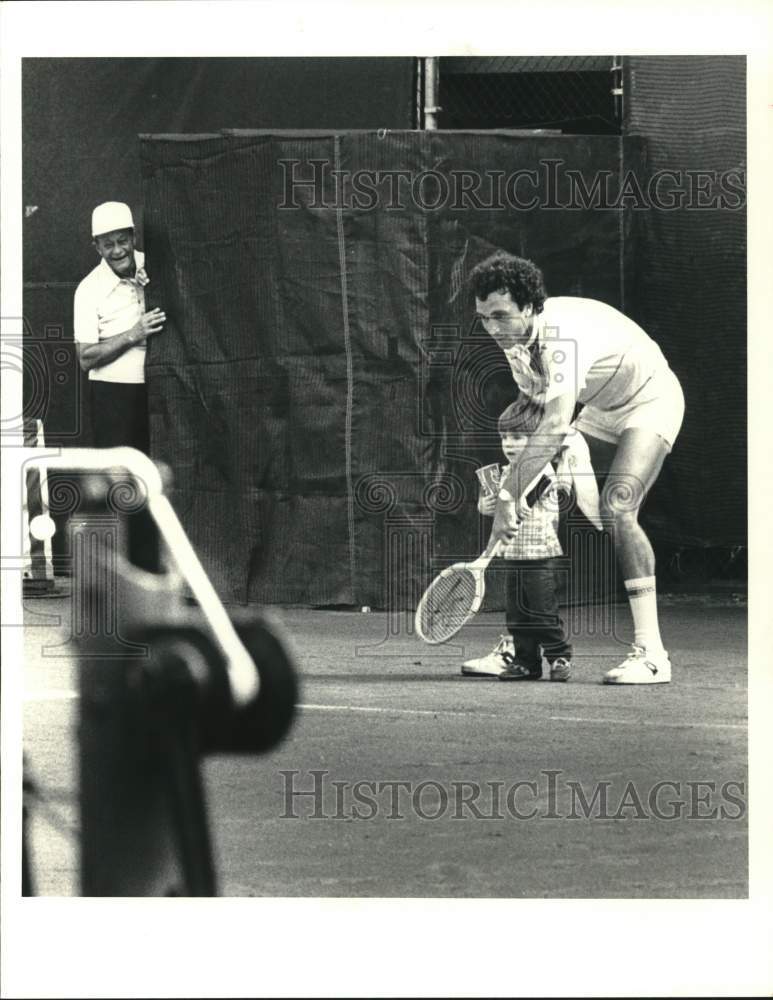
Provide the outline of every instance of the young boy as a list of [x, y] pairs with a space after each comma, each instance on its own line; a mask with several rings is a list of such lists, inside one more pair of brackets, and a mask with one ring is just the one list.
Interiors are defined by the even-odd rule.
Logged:
[[[556, 562], [562, 551], [558, 535], [558, 508], [555, 488], [543, 492], [523, 521], [514, 539], [507, 543], [501, 554], [508, 562], [506, 581], [506, 622], [510, 640], [505, 635], [488, 657], [467, 661], [462, 667], [462, 674], [497, 676], [502, 680], [539, 680], [542, 676], [543, 653], [550, 667], [550, 680], [567, 682], [572, 672], [572, 650], [558, 611]], [[498, 424], [504, 454], [509, 463], [516, 462], [539, 418], [538, 407], [517, 402], [511, 405], [500, 416]], [[477, 508], [482, 513], [493, 518], [497, 505], [497, 493], [482, 487]], [[554, 488], [557, 480], [552, 466], [547, 464], [542, 474]], [[504, 466], [502, 476], [507, 474], [509, 466]]]

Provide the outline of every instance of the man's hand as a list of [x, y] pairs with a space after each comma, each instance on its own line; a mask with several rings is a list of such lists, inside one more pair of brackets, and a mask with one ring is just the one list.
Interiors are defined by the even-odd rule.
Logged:
[[159, 307], [154, 309], [143, 314], [137, 324], [133, 327], [132, 332], [135, 343], [145, 342], [149, 336], [161, 331], [166, 320], [166, 315]]
[[133, 347], [145, 344], [148, 337], [161, 331], [167, 315], [158, 307], [148, 312], [143, 314], [135, 325], [119, 334], [114, 335], [96, 343], [77, 344], [78, 359], [82, 370], [87, 371], [101, 367], [113, 361]]
[[495, 541], [511, 542], [516, 536], [520, 528], [520, 522], [516, 513], [516, 503], [497, 499], [491, 536]]

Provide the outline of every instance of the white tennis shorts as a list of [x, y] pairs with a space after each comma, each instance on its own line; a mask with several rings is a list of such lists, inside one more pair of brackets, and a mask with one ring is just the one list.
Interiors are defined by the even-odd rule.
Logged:
[[592, 436], [611, 443], [617, 443], [623, 431], [630, 428], [646, 428], [659, 435], [666, 443], [670, 452], [681, 428], [684, 415], [685, 403], [681, 385], [669, 367], [655, 373], [633, 400], [617, 408], [605, 410], [598, 409], [589, 404], [583, 408], [575, 423], [576, 427]]

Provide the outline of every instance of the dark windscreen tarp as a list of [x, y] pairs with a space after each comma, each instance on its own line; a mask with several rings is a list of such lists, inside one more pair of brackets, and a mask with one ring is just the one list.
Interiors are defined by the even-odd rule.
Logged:
[[[617, 137], [384, 131], [380, 132], [239, 132], [202, 136], [145, 136], [141, 148], [150, 305], [162, 305], [170, 319], [163, 334], [151, 341], [148, 360], [153, 455], [174, 468], [174, 501], [208, 569], [227, 600], [332, 605], [413, 606], [430, 569], [479, 553], [483, 543], [474, 468], [499, 457], [496, 416], [516, 393], [503, 357], [473, 322], [473, 307], [465, 282], [472, 267], [498, 246], [535, 259], [544, 270], [549, 293], [594, 297], [637, 315], [637, 299], [624, 300], [637, 268], [636, 221], [627, 202], [600, 209], [576, 204], [577, 175], [587, 195], [597, 177], [608, 178], [613, 194], [625, 161], [642, 164], [642, 143]], [[661, 509], [656, 488], [647, 507], [677, 534], [691, 514], [679, 504], [681, 484], [693, 471], [681, 466], [678, 447], [665, 474]], [[668, 358], [673, 330], [662, 324], [656, 336]], [[686, 389], [690, 418], [691, 372], [674, 366]]]
[[636, 213], [635, 250], [641, 264], [629, 278], [629, 295], [637, 310], [637, 321], [666, 347], [669, 360], [688, 391], [687, 412], [678, 446], [659, 486], [664, 502], [655, 527], [671, 548], [711, 545], [745, 545], [747, 513], [747, 358], [746, 253], [746, 64], [744, 56], [687, 57], [631, 57], [626, 59], [626, 131], [647, 135], [647, 159], [637, 170], [645, 188], [660, 179], [660, 192], [669, 209]]

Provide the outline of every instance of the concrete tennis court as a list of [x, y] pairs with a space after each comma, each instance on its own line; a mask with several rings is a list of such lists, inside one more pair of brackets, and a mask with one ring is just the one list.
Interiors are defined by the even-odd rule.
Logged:
[[[409, 633], [401, 616], [288, 608], [278, 611], [295, 648], [302, 679], [297, 722], [283, 745], [263, 757], [212, 757], [202, 764], [222, 896], [735, 898], [747, 896], [746, 774], [747, 770], [746, 607], [729, 597], [662, 598], [661, 620], [674, 665], [674, 683], [664, 686], [611, 688], [600, 685], [600, 675], [626, 652], [610, 635], [592, 634], [592, 608], [580, 611], [575, 680], [567, 684], [509, 683], [460, 676], [461, 659], [487, 649], [499, 634], [501, 614], [483, 614], [449, 647], [427, 647]], [[78, 894], [74, 662], [66, 645], [57, 656], [44, 655], [67, 634], [69, 600], [62, 598], [26, 602], [24, 748], [44, 801], [35, 808], [31, 832], [36, 891], [43, 896]], [[627, 629], [627, 608], [617, 605], [620, 630]], [[592, 797], [601, 787], [607, 793], [606, 807]], [[292, 795], [293, 791], [314, 791], [315, 783], [320, 797]]]

